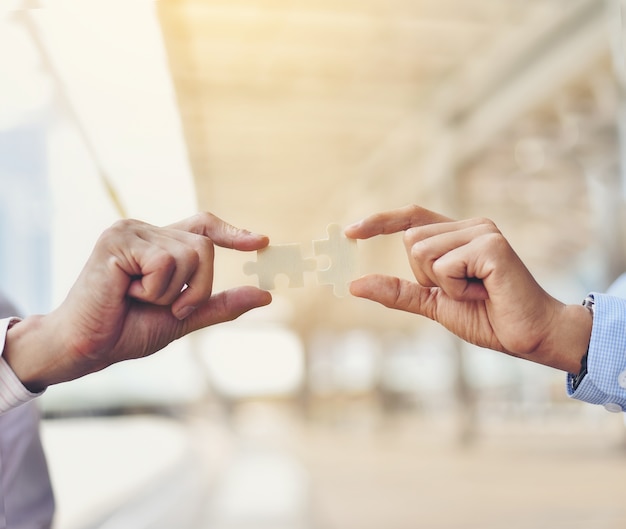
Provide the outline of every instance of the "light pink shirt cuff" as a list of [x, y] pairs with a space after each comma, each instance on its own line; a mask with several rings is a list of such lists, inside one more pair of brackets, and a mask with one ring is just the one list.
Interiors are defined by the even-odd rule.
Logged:
[[[32, 393], [26, 389], [5, 360], [0, 355], [0, 413], [3, 413], [21, 405], [37, 397], [44, 392]], [[0, 338], [2, 346], [1, 355], [4, 349], [7, 332], [11, 325], [20, 320], [17, 318], [5, 318], [0, 320]]]

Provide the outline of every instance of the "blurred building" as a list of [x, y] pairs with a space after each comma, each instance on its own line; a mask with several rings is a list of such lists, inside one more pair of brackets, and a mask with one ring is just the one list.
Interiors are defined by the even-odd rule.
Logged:
[[[556, 1], [494, 3], [479, 1], [349, 2], [276, 2], [176, 0], [158, 2], [157, 10], [200, 206], [269, 233], [276, 242], [308, 241], [320, 237], [328, 221], [347, 223], [368, 213], [414, 202], [458, 217], [486, 216], [495, 220], [546, 288], [570, 303], [592, 288], [603, 289], [625, 268], [621, 222], [623, 197], [620, 155], [620, 93], [623, 49], [619, 2], [579, 1], [564, 5]], [[375, 371], [396, 358], [394, 332], [422, 344], [432, 330], [426, 323], [357, 302], [333, 299], [326, 289], [284, 294], [291, 309], [289, 323], [304, 341], [311, 375], [327, 363], [333, 347], [314, 353], [317, 336], [331, 330], [341, 343], [354, 332], [371, 333], [361, 358], [373, 347], [380, 358], [370, 366]], [[389, 271], [410, 277], [397, 243], [367, 242], [361, 245], [362, 267], [367, 271]], [[496, 373], [491, 384], [524, 384], [519, 370], [485, 354], [479, 362], [501, 366], [477, 370]], [[469, 379], [452, 344], [441, 353], [457, 357], [450, 370], [465, 401]], [[389, 379], [374, 375], [368, 389], [384, 390]], [[227, 284], [235, 280], [227, 272], [218, 277]], [[413, 363], [419, 366], [419, 347], [415, 346]], [[323, 378], [327, 387], [333, 378], [328, 371]], [[227, 268], [239, 276], [238, 266]]]

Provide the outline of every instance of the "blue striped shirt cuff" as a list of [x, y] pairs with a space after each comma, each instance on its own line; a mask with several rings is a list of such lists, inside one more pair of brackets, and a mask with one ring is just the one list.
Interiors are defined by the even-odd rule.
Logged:
[[589, 346], [587, 364], [588, 372], [575, 391], [573, 387], [574, 375], [569, 374], [567, 378], [567, 393], [573, 398], [593, 404], [603, 405], [610, 411], [621, 411], [626, 410], [626, 299], [605, 294], [592, 293], [594, 300], [594, 314], [591, 338]]

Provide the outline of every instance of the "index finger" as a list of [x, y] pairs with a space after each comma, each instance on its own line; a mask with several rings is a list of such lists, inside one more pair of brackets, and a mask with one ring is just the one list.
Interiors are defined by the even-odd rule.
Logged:
[[178, 229], [197, 234], [210, 238], [215, 244], [221, 247], [245, 251], [249, 251], [258, 250], [265, 247], [269, 244], [269, 239], [267, 236], [251, 232], [247, 230], [235, 227], [213, 214], [208, 212], [202, 212], [170, 225], [170, 228]]
[[384, 212], [376, 213], [365, 218], [360, 221], [345, 228], [344, 232], [347, 237], [357, 239], [366, 239], [378, 235], [395, 233], [406, 230], [413, 227], [444, 222], [448, 222], [452, 220], [448, 217], [416, 205], [410, 205], [401, 208]]

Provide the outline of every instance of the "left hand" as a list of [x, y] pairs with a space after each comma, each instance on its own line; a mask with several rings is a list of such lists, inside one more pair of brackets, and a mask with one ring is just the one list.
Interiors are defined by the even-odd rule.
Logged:
[[214, 244], [236, 250], [258, 250], [270, 242], [267, 237], [236, 228], [211, 214], [199, 214], [167, 227], [157, 227], [135, 220], [120, 220], [100, 236], [88, 260], [64, 302], [53, 312], [44, 316], [27, 318], [9, 331], [5, 356], [18, 376], [27, 387], [40, 389], [51, 384], [73, 379], [124, 360], [150, 355], [172, 341], [200, 328], [234, 319], [246, 311], [270, 303], [271, 295], [254, 287], [240, 287], [212, 294]]

